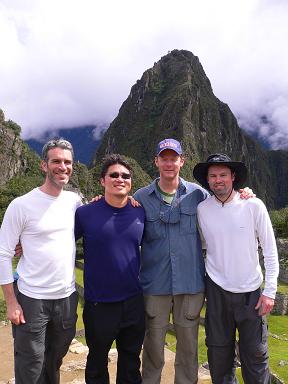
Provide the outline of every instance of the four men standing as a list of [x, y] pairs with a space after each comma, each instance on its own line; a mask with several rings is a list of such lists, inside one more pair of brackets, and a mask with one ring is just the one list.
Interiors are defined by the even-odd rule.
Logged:
[[[278, 271], [277, 251], [271, 225], [265, 206], [256, 198], [243, 203], [235, 189], [245, 180], [246, 167], [232, 161], [225, 155], [215, 155], [194, 168], [194, 177], [215, 194], [212, 198], [204, 188], [179, 178], [179, 173], [184, 161], [180, 143], [173, 139], [165, 139], [158, 144], [155, 164], [161, 174], [152, 184], [137, 191], [134, 196], [144, 208], [132, 208], [128, 200], [132, 171], [128, 163], [118, 155], [112, 155], [104, 162], [101, 175], [101, 183], [105, 190], [105, 197], [99, 201], [79, 208], [75, 217], [75, 238], [83, 237], [85, 266], [84, 276], [85, 294], [84, 321], [89, 352], [85, 374], [87, 383], [110, 383], [107, 367], [108, 352], [114, 339], [118, 350], [117, 384], [159, 384], [164, 363], [164, 344], [171, 313], [177, 340], [175, 367], [175, 384], [196, 384], [198, 379], [198, 329], [201, 309], [204, 301], [205, 271], [200, 238], [197, 227], [197, 205], [200, 225], [207, 244], [207, 304], [206, 325], [208, 354], [213, 383], [235, 383], [234, 358], [235, 328], [239, 329], [241, 361], [245, 383], [268, 383], [267, 345], [263, 316], [273, 308]], [[75, 292], [73, 267], [75, 252], [73, 237], [73, 219], [76, 208], [82, 204], [75, 194], [61, 190], [71, 176], [73, 153], [70, 143], [60, 140], [47, 143], [44, 147], [42, 167], [47, 177], [43, 185], [11, 203], [5, 215], [0, 234], [0, 279], [7, 303], [8, 318], [14, 323], [16, 383], [59, 383], [59, 368], [75, 331], [77, 296]], [[17, 299], [14, 294], [11, 260], [19, 238], [24, 249], [18, 267], [19, 276]], [[266, 272], [266, 285], [262, 296], [259, 289], [262, 279], [257, 253], [257, 235], [263, 247]], [[144, 308], [142, 288], [144, 292], [146, 320], [146, 331], [143, 350], [143, 377], [141, 381], [139, 356], [144, 334]], [[142, 238], [141, 263], [139, 248]]]

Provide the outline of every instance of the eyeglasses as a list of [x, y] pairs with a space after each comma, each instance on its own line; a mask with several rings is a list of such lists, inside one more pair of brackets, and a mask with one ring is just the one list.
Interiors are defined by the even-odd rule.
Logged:
[[125, 180], [127, 180], [131, 178], [131, 174], [130, 173], [126, 173], [112, 172], [114, 173], [110, 173], [109, 176], [110, 177], [115, 179], [120, 177]]

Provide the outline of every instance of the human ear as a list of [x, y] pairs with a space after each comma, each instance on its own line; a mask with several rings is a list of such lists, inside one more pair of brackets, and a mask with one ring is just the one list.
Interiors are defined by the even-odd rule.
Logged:
[[43, 160], [41, 160], [40, 166], [41, 170], [45, 172], [46, 174], [47, 170], [47, 162]]
[[156, 167], [158, 168], [158, 158], [159, 157], [155, 156], [154, 161]]

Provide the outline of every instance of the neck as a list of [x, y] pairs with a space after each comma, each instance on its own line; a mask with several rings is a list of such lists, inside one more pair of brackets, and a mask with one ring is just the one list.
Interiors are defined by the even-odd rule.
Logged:
[[160, 179], [158, 184], [159, 186], [162, 191], [167, 193], [172, 194], [176, 192], [179, 185], [179, 176], [177, 176], [177, 178], [169, 180], [168, 180], [161, 178], [161, 174], [160, 176]]
[[220, 202], [222, 203], [222, 206], [224, 206], [224, 204], [230, 202], [234, 197], [236, 193], [236, 191], [232, 188], [230, 192], [224, 195], [220, 195], [214, 194], [215, 198]]
[[54, 197], [58, 197], [62, 191], [64, 189], [62, 188], [57, 186], [53, 186], [49, 185], [45, 182], [42, 186], [39, 187], [40, 190], [45, 193], [49, 195]]
[[128, 196], [113, 196], [105, 194], [105, 201], [110, 205], [117, 208], [121, 208], [127, 205], [128, 200]]

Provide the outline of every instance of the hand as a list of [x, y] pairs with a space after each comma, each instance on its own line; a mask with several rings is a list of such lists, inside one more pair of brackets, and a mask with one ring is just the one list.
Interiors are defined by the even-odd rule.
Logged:
[[252, 191], [249, 187], [246, 187], [242, 189], [239, 189], [240, 197], [242, 199], [247, 199], [251, 198], [256, 197], [256, 194], [253, 193], [253, 189]]
[[100, 200], [103, 196], [102, 195], [98, 195], [94, 197], [93, 197], [90, 202], [96, 202]]
[[17, 257], [19, 257], [23, 255], [23, 251], [21, 243], [20, 242], [16, 245], [15, 249], [15, 253], [14, 256]]
[[273, 308], [274, 304], [274, 299], [273, 299], [262, 294], [259, 299], [255, 308], [257, 311], [258, 309], [259, 316], [263, 316], [269, 313], [270, 313]]
[[16, 301], [12, 301], [14, 302], [8, 305], [7, 303], [7, 317], [13, 324], [18, 325], [23, 324], [26, 322], [24, 316], [22, 308], [18, 302], [17, 299]]
[[128, 196], [128, 197], [130, 200], [132, 206], [135, 207], [140, 207], [141, 205], [140, 203], [131, 196]]

